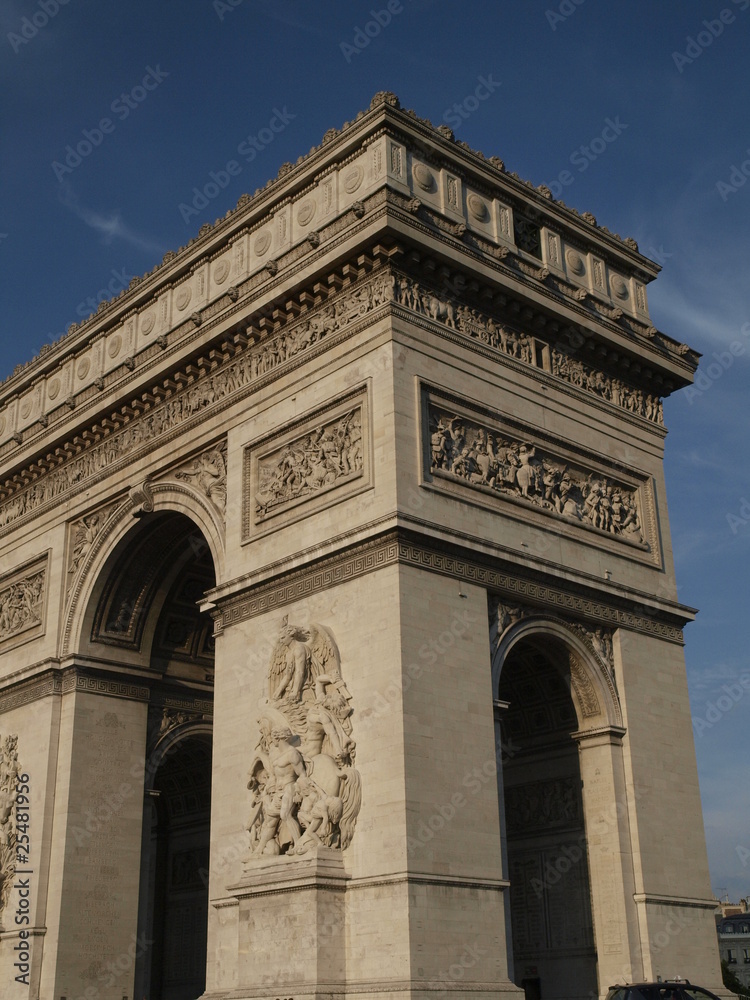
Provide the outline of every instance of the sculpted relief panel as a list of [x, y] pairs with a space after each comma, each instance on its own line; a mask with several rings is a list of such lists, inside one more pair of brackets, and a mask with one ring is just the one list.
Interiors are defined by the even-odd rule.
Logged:
[[509, 430], [501, 425], [500, 418], [486, 419], [478, 415], [460, 414], [431, 399], [427, 403], [430, 443], [429, 475], [435, 480], [458, 482], [488, 496], [506, 497], [527, 506], [533, 506], [556, 518], [579, 524], [643, 546], [645, 537], [638, 487], [564, 457], [535, 437], [522, 437], [517, 430]]
[[248, 775], [251, 807], [247, 828], [249, 835], [249, 853], [245, 861], [245, 872], [252, 871], [253, 861], [267, 856], [304, 855], [320, 846], [344, 849], [351, 843], [361, 803], [361, 778], [354, 766], [355, 743], [352, 737], [352, 699], [341, 673], [340, 655], [333, 634], [321, 624], [291, 625], [286, 616], [269, 664], [268, 695], [258, 704], [260, 734]]
[[17, 750], [17, 735], [11, 734], [6, 737], [0, 748], [0, 930], [2, 926], [3, 913], [8, 903], [15, 879], [17, 868], [27, 869], [29, 860], [29, 838], [24, 815], [28, 820], [28, 775], [21, 773]]
[[370, 486], [369, 421], [366, 390], [361, 389], [335, 404], [293, 425], [285, 431], [276, 433], [245, 449], [243, 496], [243, 539], [246, 540], [278, 515], [285, 514], [304, 504], [303, 515]]
[[39, 636], [44, 630], [44, 612], [46, 595], [47, 557], [45, 556], [0, 579], [0, 650], [21, 641]]

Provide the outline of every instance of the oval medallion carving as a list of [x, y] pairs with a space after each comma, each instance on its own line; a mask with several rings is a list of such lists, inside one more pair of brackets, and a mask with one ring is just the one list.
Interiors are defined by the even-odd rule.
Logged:
[[628, 288], [626, 282], [618, 275], [614, 275], [611, 279], [611, 286], [615, 296], [623, 301], [628, 298]]
[[566, 260], [571, 271], [577, 275], [581, 275], [585, 273], [585, 265], [583, 259], [580, 254], [572, 250], [567, 250], [566, 255]]
[[487, 206], [482, 198], [476, 194], [472, 193], [467, 196], [467, 204], [469, 212], [474, 219], [481, 222], [486, 221], [488, 214]]
[[271, 245], [271, 239], [272, 239], [270, 231], [266, 230], [266, 231], [261, 232], [255, 240], [254, 249], [256, 256], [261, 256], [265, 254]]
[[354, 193], [360, 186], [364, 177], [364, 171], [362, 167], [358, 165], [356, 165], [345, 174], [343, 182], [345, 191], [349, 194]]
[[88, 358], [84, 358], [79, 362], [77, 369], [77, 375], [79, 379], [84, 379], [87, 375], [90, 369], [90, 361]]
[[421, 163], [416, 163], [413, 168], [413, 174], [416, 184], [425, 191], [429, 191], [433, 189], [435, 183], [434, 176], [427, 166]]
[[30, 400], [26, 400], [22, 405], [20, 410], [20, 414], [23, 419], [27, 418], [30, 414], [32, 410], [32, 404]]
[[229, 263], [226, 259], [222, 259], [217, 265], [214, 272], [214, 279], [217, 284], [221, 284], [225, 282], [229, 275], [230, 269]]
[[155, 314], [152, 312], [147, 312], [142, 319], [141, 330], [146, 335], [150, 334], [154, 327], [155, 323]]
[[308, 225], [314, 217], [316, 212], [316, 204], [311, 198], [303, 203], [298, 212], [297, 217], [298, 223], [302, 226]]
[[120, 335], [116, 334], [109, 342], [107, 350], [110, 358], [115, 358], [120, 351], [122, 340]]
[[54, 400], [59, 395], [60, 389], [60, 383], [58, 379], [53, 379], [50, 383], [47, 390], [47, 395], [48, 399]]
[[191, 289], [188, 287], [184, 287], [177, 293], [176, 302], [177, 308], [181, 311], [185, 309], [189, 303], [191, 298]]

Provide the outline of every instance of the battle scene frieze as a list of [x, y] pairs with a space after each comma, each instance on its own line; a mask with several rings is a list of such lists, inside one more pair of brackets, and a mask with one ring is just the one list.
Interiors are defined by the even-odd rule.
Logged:
[[459, 485], [485, 497], [488, 504], [504, 498], [529, 509], [534, 508], [555, 519], [596, 531], [647, 550], [654, 531], [649, 532], [644, 524], [644, 509], [652, 509], [641, 498], [651, 487], [646, 477], [626, 481], [621, 474], [595, 466], [556, 443], [547, 443], [536, 430], [525, 429], [504, 419], [500, 413], [479, 413], [457, 403], [445, 401], [425, 390], [425, 413], [429, 446], [425, 448], [424, 482], [455, 488]]
[[369, 414], [366, 388], [362, 388], [287, 428], [245, 448], [243, 480], [243, 540], [248, 540], [279, 516], [294, 517], [297, 508], [304, 504], [304, 510], [297, 516], [304, 516], [332, 502], [337, 502], [371, 485]]
[[48, 554], [46, 554], [0, 578], [0, 651], [24, 641], [39, 637], [44, 631], [45, 610], [47, 591]]

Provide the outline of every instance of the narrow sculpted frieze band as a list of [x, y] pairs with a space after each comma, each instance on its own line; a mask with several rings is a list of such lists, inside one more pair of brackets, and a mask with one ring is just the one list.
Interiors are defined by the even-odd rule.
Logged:
[[438, 293], [408, 276], [399, 273], [394, 279], [394, 299], [400, 305], [495, 349], [516, 360], [539, 367], [575, 386], [659, 425], [663, 425], [663, 408], [659, 397], [627, 385], [620, 379], [610, 376], [570, 355], [562, 342], [550, 347], [544, 343], [542, 358], [537, 357], [535, 338], [505, 323], [500, 324], [491, 317], [444, 294]]
[[260, 525], [309, 501], [325, 500], [327, 496], [348, 485], [367, 485], [369, 481], [368, 469], [369, 425], [364, 392], [338, 406], [323, 419], [312, 419], [303, 423], [297, 432], [287, 433], [271, 439], [268, 445], [245, 449], [245, 517], [244, 538], [248, 537], [252, 526]]
[[[192, 371], [189, 379], [176, 376], [167, 392], [157, 386], [146, 405], [142, 400], [134, 401], [125, 426], [121, 430], [122, 413], [117, 413], [85, 441], [70, 446], [68, 459], [42, 475], [31, 485], [14, 493], [0, 505], [0, 529], [56, 500], [107, 470], [122, 458], [136, 458], [153, 449], [154, 443], [198, 414], [207, 414], [248, 391], [249, 387], [292, 359], [391, 300], [391, 275], [386, 272], [379, 272], [357, 285], [341, 291], [307, 317], [291, 324], [281, 333], [253, 344], [212, 374]], [[193, 472], [206, 483], [206, 469]], [[213, 500], [221, 494], [214, 485]], [[251, 329], [251, 340], [257, 336]]]

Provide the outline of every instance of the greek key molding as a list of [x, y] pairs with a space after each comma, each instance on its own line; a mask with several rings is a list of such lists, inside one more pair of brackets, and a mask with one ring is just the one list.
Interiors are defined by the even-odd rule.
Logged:
[[51, 695], [62, 695], [62, 677], [58, 670], [47, 670], [39, 676], [15, 684], [0, 691], [0, 713], [3, 714]]
[[148, 702], [150, 697], [150, 690], [147, 686], [111, 680], [82, 673], [79, 668], [72, 669], [68, 668], [63, 675], [62, 682], [62, 695], [73, 692], [97, 694], [134, 701], [141, 701]]
[[132, 700], [148, 701], [150, 697], [150, 690], [147, 686], [113, 680], [92, 675], [91, 668], [55, 666], [44, 670], [40, 675], [12, 684], [0, 691], [0, 713], [5, 713], [51, 695], [60, 696], [76, 691], [100, 694]]
[[25, 642], [40, 637], [45, 632], [47, 594], [47, 581], [49, 569], [50, 551], [29, 561], [0, 577], [0, 653]]
[[225, 604], [221, 603], [221, 611], [215, 616], [215, 635], [221, 634], [225, 628], [305, 598], [319, 592], [398, 562], [398, 541], [394, 538], [384, 543], [365, 544], [360, 550], [348, 557], [334, 557], [313, 568], [298, 571], [289, 575], [283, 583], [274, 582], [253, 588], [248, 596], [240, 599], [231, 599]]
[[[683, 645], [682, 627], [578, 593], [521, 577], [516, 574], [461, 555], [456, 555], [404, 537], [400, 532], [390, 532], [385, 536], [363, 543], [334, 556], [318, 561], [314, 565], [250, 587], [242, 595], [216, 599], [217, 609], [213, 613], [216, 636], [234, 625], [303, 599], [311, 595], [395, 564], [409, 565], [477, 585], [513, 603], [535, 605], [539, 613], [557, 610], [592, 623], [613, 629], [621, 627]], [[686, 621], [675, 613], [672, 620]]]

